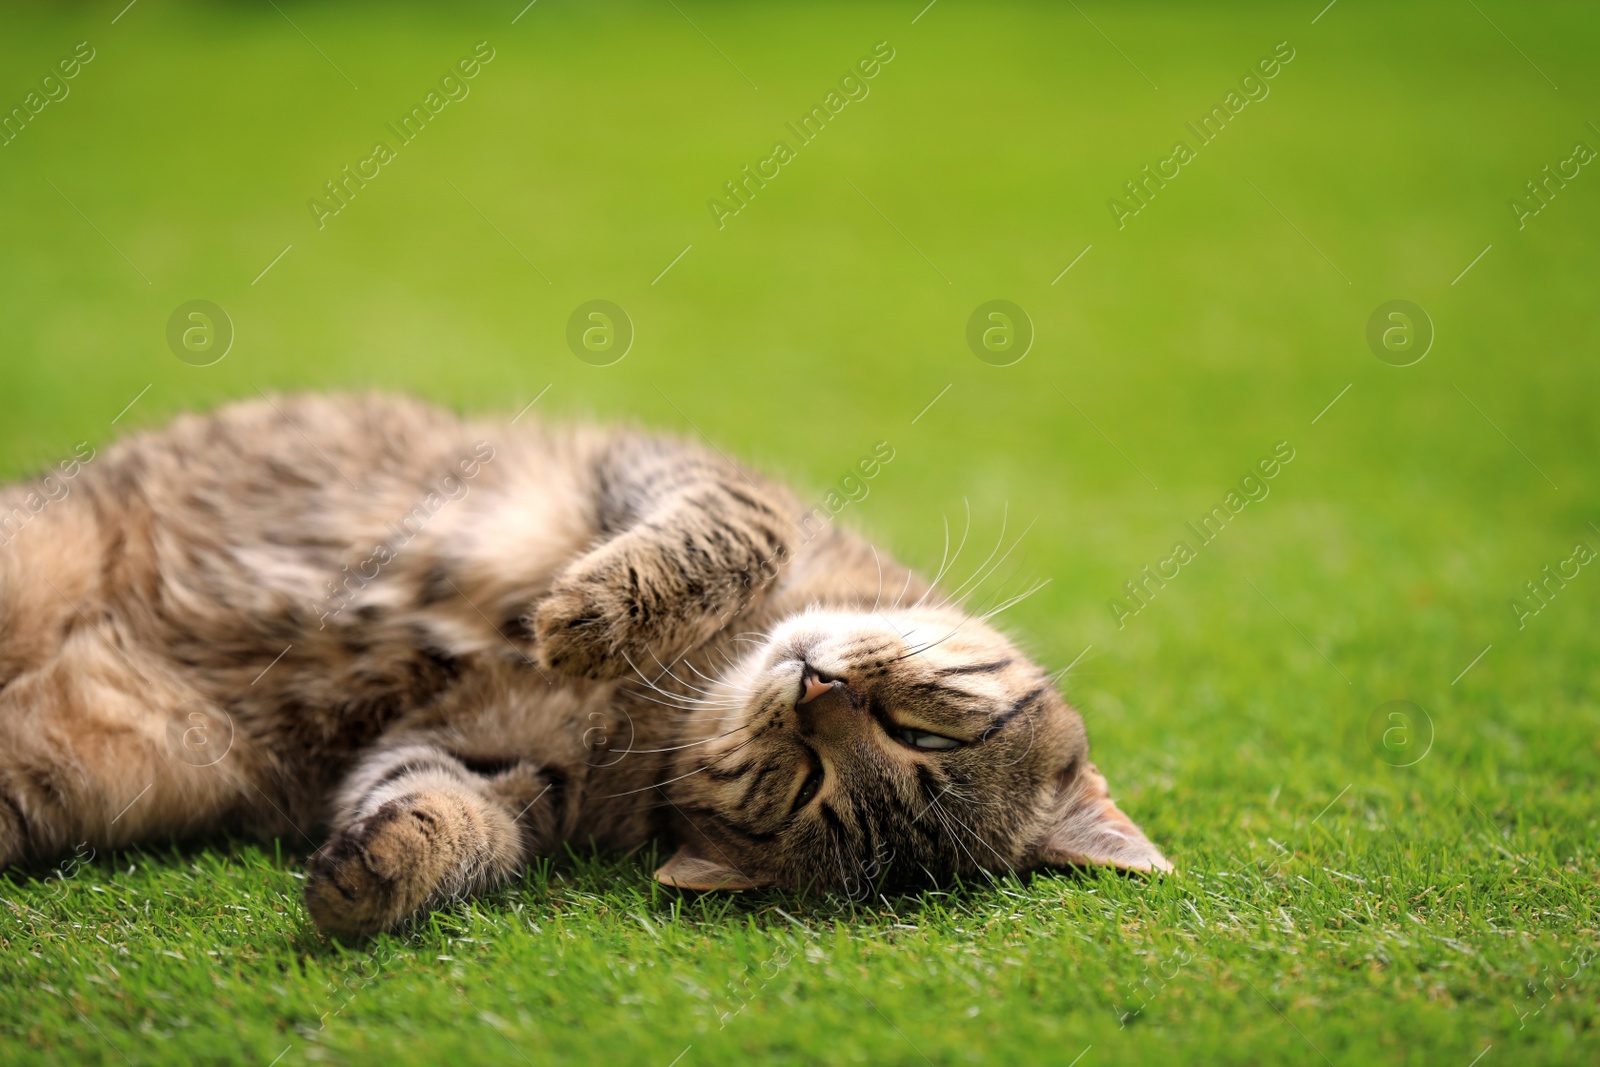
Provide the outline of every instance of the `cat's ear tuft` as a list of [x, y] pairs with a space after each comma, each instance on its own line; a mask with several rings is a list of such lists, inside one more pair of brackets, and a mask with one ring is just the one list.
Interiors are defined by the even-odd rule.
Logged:
[[1106, 781], [1092, 763], [1085, 763], [1081, 771], [1071, 778], [1061, 782], [1056, 816], [1032, 851], [1034, 864], [1040, 866], [1109, 866], [1123, 870], [1146, 872], [1170, 872], [1174, 867], [1149, 840], [1136, 824], [1116, 806], [1109, 795]]
[[685, 844], [664, 865], [654, 872], [655, 880], [665, 885], [692, 891], [745, 890], [755, 889], [772, 883], [755, 879], [721, 862], [704, 858]]

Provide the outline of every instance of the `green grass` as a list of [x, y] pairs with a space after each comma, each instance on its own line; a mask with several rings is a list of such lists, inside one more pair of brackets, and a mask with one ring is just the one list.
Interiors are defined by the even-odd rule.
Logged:
[[[1520, 630], [1508, 602], [1581, 540], [1600, 550], [1595, 399], [1600, 393], [1600, 172], [1589, 164], [1522, 230], [1507, 203], [1580, 140], [1600, 147], [1599, 16], [1587, 5], [1336, 3], [1206, 5], [1031, 6], [961, 3], [822, 6], [539, 2], [465, 8], [137, 4], [0, 14], [0, 103], [10, 106], [84, 38], [97, 56], [0, 156], [0, 473], [14, 477], [178, 412], [272, 389], [385, 386], [508, 417], [541, 392], [542, 415], [623, 417], [708, 438], [820, 494], [883, 439], [896, 457], [841, 517], [929, 570], [970, 505], [974, 530], [961, 569], [1027, 530], [989, 591], [1052, 583], [1002, 618], [1040, 660], [1062, 668], [1117, 797], [1180, 867], [1157, 884], [1093, 874], [862, 904], [769, 897], [680, 899], [650, 884], [648, 857], [572, 857], [402, 935], [343, 949], [317, 936], [298, 902], [304, 840], [127, 852], [0, 883], [0, 1056], [5, 1062], [506, 1063], [966, 1062], [1416, 1064], [1595, 1062], [1599, 575], [1587, 566]], [[497, 50], [471, 88], [319, 232], [305, 203], [481, 39]], [[882, 39], [897, 50], [870, 87], [720, 232], [705, 204]], [[1281, 439], [1296, 459], [1123, 629], [1106, 604]], [[1123, 231], [1105, 204], [1285, 38], [1296, 57]], [[628, 357], [604, 369], [575, 360], [562, 339], [569, 312], [594, 297], [621, 303], [638, 329]], [[238, 330], [227, 359], [195, 369], [165, 347], [168, 314], [196, 297], [222, 304]], [[971, 309], [999, 297], [1026, 308], [1038, 339], [1016, 366], [984, 365], [962, 339]], [[1368, 314], [1395, 297], [1423, 305], [1438, 337], [1420, 364], [1388, 367], [1365, 347]], [[1395, 699], [1425, 714], [1375, 748]]]

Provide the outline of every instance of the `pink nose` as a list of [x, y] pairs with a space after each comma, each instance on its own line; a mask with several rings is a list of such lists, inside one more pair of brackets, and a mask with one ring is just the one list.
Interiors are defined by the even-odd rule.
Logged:
[[808, 670], [804, 675], [802, 680], [803, 690], [797, 704], [804, 705], [830, 692], [841, 683], [837, 681], [824, 681], [815, 674]]

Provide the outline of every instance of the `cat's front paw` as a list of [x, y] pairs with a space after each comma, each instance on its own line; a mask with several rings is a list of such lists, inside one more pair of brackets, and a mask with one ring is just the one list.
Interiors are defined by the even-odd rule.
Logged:
[[628, 671], [628, 639], [622, 613], [603, 585], [584, 583], [569, 587], [555, 589], [536, 609], [533, 620], [538, 655], [544, 666], [556, 672], [594, 679], [612, 678]]
[[748, 519], [726, 502], [687, 500], [680, 507], [636, 527], [571, 564], [556, 580], [548, 597], [534, 608], [532, 627], [544, 665], [559, 672], [596, 679], [612, 678], [636, 671], [650, 676], [663, 671], [681, 653], [702, 643], [769, 590], [788, 551], [780, 532]]
[[664, 571], [668, 563], [649, 551], [648, 546], [630, 543], [635, 538], [625, 537], [576, 562], [555, 584], [547, 598], [537, 606], [532, 620], [539, 656], [545, 666], [559, 673], [601, 680], [640, 670], [649, 670], [673, 642], [694, 637], [684, 632], [686, 603], [672, 591]]

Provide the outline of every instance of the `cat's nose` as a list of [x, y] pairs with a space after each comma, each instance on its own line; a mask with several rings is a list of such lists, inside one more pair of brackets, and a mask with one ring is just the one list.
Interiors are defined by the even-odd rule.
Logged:
[[808, 704], [818, 698], [826, 695], [844, 686], [843, 680], [827, 678], [808, 664], [803, 667], [796, 702], [797, 706]]

